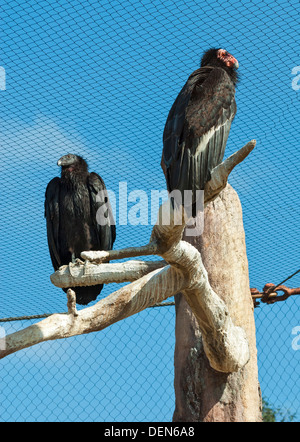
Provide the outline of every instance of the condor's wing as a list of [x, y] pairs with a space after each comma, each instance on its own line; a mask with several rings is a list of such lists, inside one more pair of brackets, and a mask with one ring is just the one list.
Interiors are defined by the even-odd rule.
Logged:
[[47, 227], [47, 233], [48, 245], [51, 259], [54, 269], [56, 270], [62, 265], [61, 263], [59, 243], [59, 204], [60, 182], [60, 178], [56, 177], [50, 181], [46, 189], [45, 198], [45, 215]]
[[210, 171], [222, 161], [231, 124], [236, 112], [235, 93], [235, 87], [225, 70], [221, 68], [207, 66], [199, 69], [191, 75], [172, 106], [164, 129], [163, 144], [162, 167], [166, 176], [167, 186], [169, 191], [176, 189], [193, 191], [193, 202], [196, 190], [204, 189], [205, 184], [210, 178]]
[[92, 221], [95, 225], [97, 232], [98, 246], [98, 250], [110, 250], [113, 248], [113, 244], [116, 238], [116, 228], [104, 182], [98, 174], [93, 172], [89, 174], [87, 183], [88, 185], [90, 196]]

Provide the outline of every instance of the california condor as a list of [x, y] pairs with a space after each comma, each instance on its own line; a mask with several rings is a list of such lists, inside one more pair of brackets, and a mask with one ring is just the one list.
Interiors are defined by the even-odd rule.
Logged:
[[[47, 187], [45, 197], [45, 214], [47, 225], [47, 237], [51, 260], [55, 270], [79, 258], [82, 251], [95, 250], [111, 250], [116, 237], [116, 230], [108, 200], [105, 194], [106, 188], [102, 179], [97, 173], [88, 173], [88, 165], [82, 157], [72, 154], [68, 154], [59, 159], [57, 163], [61, 168], [61, 178], [57, 177], [51, 180]], [[103, 284], [85, 287], [72, 287], [76, 294], [76, 302], [83, 305], [95, 300], [103, 288]], [[104, 212], [106, 220], [99, 225], [96, 218], [97, 210], [105, 203], [109, 209]], [[102, 194], [102, 201], [98, 200]]]
[[238, 62], [232, 55], [225, 50], [212, 48], [205, 52], [201, 61], [201, 67], [192, 73], [176, 99], [169, 113], [165, 126], [163, 136], [163, 149], [161, 165], [166, 178], [168, 192], [178, 189], [181, 193], [181, 197], [184, 198], [184, 190], [191, 191], [192, 209], [189, 213], [195, 218], [197, 211], [196, 203], [197, 195], [196, 190], [203, 190], [206, 182], [210, 180], [212, 169], [222, 162], [232, 121], [236, 113], [235, 90], [237, 75]]

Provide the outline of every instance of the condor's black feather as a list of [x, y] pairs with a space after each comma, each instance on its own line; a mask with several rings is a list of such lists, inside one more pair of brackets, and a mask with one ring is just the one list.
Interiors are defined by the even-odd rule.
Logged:
[[[116, 237], [116, 231], [111, 211], [107, 213], [107, 222], [104, 226], [97, 223], [96, 215], [103, 202], [97, 201], [96, 197], [99, 192], [106, 190], [105, 185], [100, 176], [95, 173], [89, 173], [87, 163], [79, 156], [69, 154], [58, 160], [58, 165], [62, 166], [61, 178], [56, 177], [50, 181], [47, 187], [45, 197], [45, 214], [47, 225], [47, 234], [49, 250], [52, 263], [55, 270], [64, 265], [68, 264], [80, 256], [81, 251], [94, 250], [111, 250]], [[76, 303], [81, 304], [87, 304], [91, 301], [96, 299], [103, 287], [102, 283], [101, 285], [82, 287], [72, 287], [76, 293]]]
[[[164, 130], [163, 139], [163, 151], [161, 164], [165, 174], [168, 191], [170, 192], [176, 189], [180, 190], [183, 196], [184, 190], [192, 190], [192, 215], [196, 216], [196, 190], [203, 190], [206, 182], [210, 179], [212, 169], [222, 161], [232, 121], [236, 113], [235, 86], [237, 79], [235, 67], [226, 66], [222, 60], [217, 57], [218, 49], [211, 49], [204, 54], [201, 64], [201, 68], [192, 73], [176, 99], [169, 113]], [[237, 63], [233, 57], [224, 51], [230, 57]]]

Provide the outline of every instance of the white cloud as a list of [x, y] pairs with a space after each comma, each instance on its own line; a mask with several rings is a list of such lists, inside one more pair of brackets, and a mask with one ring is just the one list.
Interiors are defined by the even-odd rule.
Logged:
[[63, 155], [70, 152], [79, 154], [88, 157], [90, 151], [80, 139], [80, 136], [73, 136], [67, 133], [53, 120], [44, 116], [38, 116], [32, 124], [25, 124], [21, 121], [12, 120], [8, 123], [7, 121], [1, 122], [0, 151], [2, 160], [1, 164], [1, 168], [11, 165], [15, 167], [19, 164], [23, 166], [29, 163], [32, 167], [36, 164], [39, 168], [43, 168], [43, 165], [52, 165]]

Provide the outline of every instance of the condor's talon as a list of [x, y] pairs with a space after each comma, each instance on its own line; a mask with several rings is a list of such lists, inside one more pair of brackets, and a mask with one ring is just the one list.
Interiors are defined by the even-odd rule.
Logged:
[[87, 260], [85, 261], [84, 262], [83, 275], [86, 275], [86, 270], [89, 265], [89, 261]]
[[75, 263], [71, 262], [68, 264], [69, 271], [71, 276], [73, 277], [77, 276], [73, 273], [73, 270], [72, 270], [75, 265]]
[[72, 269], [77, 266], [84, 266], [86, 265], [86, 261], [83, 261], [78, 258], [73, 259], [75, 260], [72, 259], [72, 263], [71, 261], [68, 265], [69, 269], [69, 271], [72, 277], [76, 276], [73, 272], [72, 274]]

